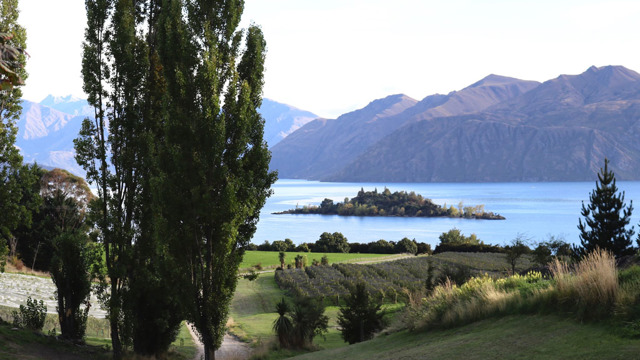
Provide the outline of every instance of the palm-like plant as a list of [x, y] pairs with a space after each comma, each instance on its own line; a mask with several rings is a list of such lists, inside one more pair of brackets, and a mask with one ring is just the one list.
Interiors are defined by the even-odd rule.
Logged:
[[276, 311], [280, 316], [275, 320], [273, 325], [273, 329], [276, 333], [281, 347], [289, 347], [292, 334], [293, 330], [293, 325], [291, 319], [287, 315], [290, 309], [288, 304], [283, 297], [280, 303], [276, 303]]

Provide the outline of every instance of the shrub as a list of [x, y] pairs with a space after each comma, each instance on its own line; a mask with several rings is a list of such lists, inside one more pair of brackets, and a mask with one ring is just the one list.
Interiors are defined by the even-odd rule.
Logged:
[[19, 305], [19, 311], [13, 311], [14, 326], [28, 329], [36, 331], [41, 331], [44, 325], [47, 311], [47, 308], [42, 300], [38, 301], [28, 296], [26, 305]]
[[349, 296], [345, 297], [345, 306], [340, 308], [340, 312], [337, 321], [341, 329], [341, 335], [344, 341], [352, 344], [371, 339], [374, 333], [382, 329], [382, 318], [383, 314], [380, 311], [381, 306], [373, 302], [363, 282], [359, 282]]

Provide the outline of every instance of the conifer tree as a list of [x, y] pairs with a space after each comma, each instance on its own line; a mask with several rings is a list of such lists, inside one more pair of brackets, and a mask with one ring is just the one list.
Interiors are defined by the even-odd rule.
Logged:
[[341, 335], [345, 342], [352, 344], [371, 339], [374, 333], [382, 329], [382, 318], [383, 314], [380, 311], [381, 306], [373, 302], [366, 288], [364, 283], [358, 283], [355, 288], [345, 300], [345, 306], [341, 307], [338, 317], [338, 323], [341, 328]]
[[585, 220], [579, 219], [579, 225], [581, 245], [574, 248], [575, 254], [581, 257], [598, 248], [612, 252], [617, 257], [633, 254], [632, 239], [634, 232], [633, 227], [627, 230], [633, 208], [631, 200], [628, 208], [624, 202], [624, 191], [619, 194], [614, 173], [608, 169], [609, 160], [605, 159], [604, 168], [601, 168], [596, 184], [596, 188], [591, 192], [589, 204], [585, 206], [583, 201], [581, 213]]

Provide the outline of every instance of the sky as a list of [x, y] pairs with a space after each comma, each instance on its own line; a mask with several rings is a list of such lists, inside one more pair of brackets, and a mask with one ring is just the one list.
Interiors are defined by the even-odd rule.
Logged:
[[[246, 28], [252, 21], [263, 29], [268, 48], [266, 64], [264, 97], [330, 118], [364, 107], [373, 100], [394, 94], [402, 93], [419, 100], [429, 95], [459, 90], [490, 74], [495, 74], [529, 80], [545, 81], [563, 74], [579, 74], [591, 66], [621, 65], [640, 72], [640, 1], [634, 0], [298, 0], [245, 0], [245, 10], [241, 26]], [[29, 77], [23, 91], [25, 99], [38, 102], [49, 94], [61, 96], [69, 94], [86, 99], [82, 89], [81, 68], [82, 46], [86, 18], [83, 0], [20, 0], [20, 22], [27, 30], [27, 50], [30, 55], [27, 65]]]

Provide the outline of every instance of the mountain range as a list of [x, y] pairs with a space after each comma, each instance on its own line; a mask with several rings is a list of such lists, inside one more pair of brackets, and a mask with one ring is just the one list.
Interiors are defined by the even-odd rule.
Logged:
[[491, 75], [461, 90], [445, 95], [431, 95], [418, 102], [404, 95], [395, 95], [372, 102], [364, 108], [341, 116], [334, 120], [318, 119], [308, 123], [273, 147], [272, 168], [278, 169], [280, 178], [296, 178], [329, 181], [362, 182], [488, 182], [511, 181], [576, 181], [593, 180], [606, 157], [619, 180], [640, 180], [640, 144], [637, 140], [640, 130], [640, 74], [621, 66], [592, 67], [578, 75], [563, 75], [541, 83]]
[[[15, 145], [20, 149], [25, 161], [31, 163], [36, 162], [41, 166], [50, 168], [57, 167], [63, 168], [75, 174], [84, 176], [85, 172], [76, 162], [74, 148], [73, 139], [77, 138], [82, 122], [85, 118], [94, 116], [93, 109], [85, 99], [70, 96], [57, 96], [49, 95], [39, 103], [23, 100], [21, 117], [17, 123], [18, 131]], [[270, 147], [276, 144], [285, 137], [313, 119], [318, 118], [315, 114], [264, 98], [262, 105], [259, 110], [265, 120], [265, 130], [264, 139]]]
[[[594, 179], [606, 156], [610, 161], [610, 166], [619, 180], [640, 180], [640, 90], [640, 74], [621, 66], [590, 67], [579, 75], [563, 75], [542, 83], [495, 75], [490, 75], [460, 90], [445, 94], [430, 95], [419, 101], [403, 94], [392, 95], [373, 101], [361, 109], [344, 114], [335, 119], [318, 118], [315, 114], [265, 98], [259, 110], [265, 119], [265, 138], [272, 152], [271, 168], [279, 171], [279, 177], [329, 181], [360, 182], [488, 182], [511, 181], [582, 181]], [[27, 162], [34, 162], [51, 167], [61, 167], [82, 176], [85, 172], [75, 163], [73, 144], [84, 118], [92, 115], [92, 110], [85, 100], [69, 96], [59, 97], [49, 96], [39, 103], [24, 100], [16, 143]]]

